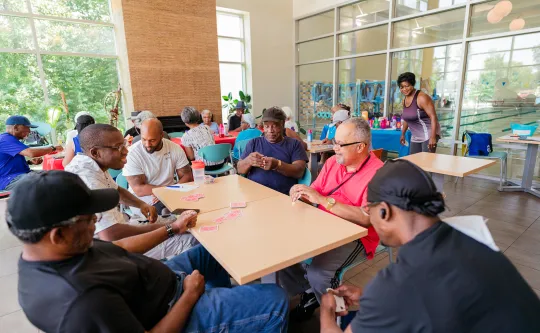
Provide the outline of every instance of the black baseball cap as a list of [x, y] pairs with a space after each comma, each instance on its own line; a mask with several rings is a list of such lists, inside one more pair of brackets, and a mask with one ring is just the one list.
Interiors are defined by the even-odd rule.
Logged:
[[281, 108], [277, 107], [273, 107], [266, 109], [263, 111], [262, 122], [268, 121], [277, 122], [285, 121], [287, 117], [285, 113]]
[[406, 211], [414, 211], [420, 214], [431, 216], [437, 215], [443, 212], [445, 208], [444, 200], [442, 195], [437, 189], [430, 175], [425, 171], [416, 165], [406, 160], [399, 159], [395, 160], [388, 160], [383, 167], [378, 170], [368, 185], [367, 201], [371, 203], [384, 202]]
[[55, 170], [38, 173], [30, 173], [21, 179], [12, 191], [8, 204], [7, 217], [7, 222], [13, 225], [16, 229], [27, 230], [45, 227], [51, 227], [76, 216], [93, 214], [109, 210], [117, 206], [119, 202], [119, 194], [117, 189], [108, 189], [90, 190], [78, 175], [69, 172]]

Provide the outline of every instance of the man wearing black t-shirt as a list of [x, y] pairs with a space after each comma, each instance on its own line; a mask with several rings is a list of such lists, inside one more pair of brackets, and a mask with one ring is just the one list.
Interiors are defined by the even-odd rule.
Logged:
[[[503, 332], [535, 333], [540, 332], [540, 300], [511, 263], [497, 248], [483, 219], [478, 216], [450, 218], [442, 222], [437, 215], [444, 211], [444, 201], [429, 175], [414, 164], [404, 160], [389, 161], [377, 173], [370, 183], [368, 189], [368, 205], [363, 208], [364, 214], [368, 215], [382, 242], [392, 247], [400, 247], [397, 262], [384, 269], [368, 284], [363, 292], [360, 288], [344, 285], [336, 289], [335, 294], [344, 298], [346, 305], [360, 305], [359, 311], [345, 331], [354, 333], [435, 332], [462, 333], [471, 332], [482, 333]], [[332, 293], [322, 296], [321, 315], [321, 332], [341, 332], [336, 323], [336, 302]]]
[[118, 190], [112, 189], [90, 190], [77, 175], [61, 170], [26, 176], [14, 190], [8, 203], [7, 224], [12, 233], [25, 243], [19, 263], [19, 303], [31, 323], [44, 332], [208, 332], [212, 331], [243, 332], [286, 332], [288, 301], [284, 291], [274, 285], [254, 285], [231, 288], [228, 274], [201, 245], [193, 248], [163, 263], [147, 257], [142, 254], [166, 239], [196, 226], [197, 215], [192, 210], [179, 215], [177, 221], [154, 231], [110, 243], [93, 239], [97, 213], [113, 209], [119, 202]]
[[246, 125], [243, 129], [242, 124], [242, 116], [244, 113], [245, 108], [245, 104], [243, 101], [239, 101], [236, 106], [236, 113], [229, 117], [228, 131], [231, 132], [239, 132], [243, 130], [248, 128]]

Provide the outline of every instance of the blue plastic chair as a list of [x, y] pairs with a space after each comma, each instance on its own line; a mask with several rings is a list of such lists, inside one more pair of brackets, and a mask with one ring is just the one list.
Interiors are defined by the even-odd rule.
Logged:
[[37, 125], [38, 127], [34, 129], [33, 130], [40, 134], [40, 135], [44, 137], [50, 134], [52, 130], [52, 126], [50, 124], [43, 122], [32, 122], [33, 125]]
[[234, 150], [238, 152], [238, 158], [235, 157], [237, 161], [238, 160], [239, 160], [243, 154], [248, 143], [251, 139], [247, 139], [247, 140], [236, 141], [235, 144]]
[[172, 138], [181, 138], [184, 134], [184, 132], [171, 132], [173, 133], [168, 133], [169, 137]]
[[[231, 152], [232, 144], [216, 144], [214, 145], [210, 145], [199, 149], [198, 154], [201, 157], [206, 161], [211, 162], [219, 162], [224, 160], [228, 157], [232, 160]], [[220, 169], [211, 171], [205, 171], [205, 175], [211, 175], [215, 176], [223, 174], [233, 169], [232, 163], [225, 163]]]
[[[127, 190], [129, 187], [128, 181], [127, 180], [120, 170], [120, 172], [116, 177], [116, 183], [118, 186], [123, 188]], [[129, 208], [129, 207], [122, 205], [121, 211], [125, 213], [131, 217], [133, 214]], [[112, 170], [115, 171], [117, 170]]]
[[312, 181], [312, 176], [310, 171], [307, 167], [302, 178], [298, 180], [298, 184], [302, 184], [308, 186], [310, 186]]
[[108, 169], [108, 171], [111, 176], [115, 181], [116, 179], [122, 172], [122, 170]]

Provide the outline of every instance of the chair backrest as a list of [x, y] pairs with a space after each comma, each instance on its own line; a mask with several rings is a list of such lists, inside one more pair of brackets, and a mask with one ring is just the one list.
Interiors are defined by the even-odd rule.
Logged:
[[121, 173], [117, 175], [116, 180], [117, 185], [125, 189], [128, 189], [129, 185], [127, 180], [123, 174]]
[[380, 159], [382, 158], [382, 156], [384, 149], [380, 148], [381, 149], [373, 149], [372, 151], [375, 156]]
[[122, 170], [108, 169], [108, 171], [112, 178], [115, 179], [119, 176], [118, 175], [122, 173]]
[[298, 180], [298, 184], [302, 184], [308, 186], [310, 186], [312, 181], [312, 176], [310, 171], [307, 167], [302, 178]]
[[219, 162], [225, 159], [230, 156], [231, 152], [232, 145], [227, 143], [220, 144], [210, 145], [199, 149], [198, 154], [201, 157], [205, 160], [211, 162]]
[[181, 138], [184, 134], [184, 132], [172, 132], [167, 134], [170, 136], [168, 137], [173, 138]]
[[248, 143], [251, 139], [246, 139], [248, 140], [243, 140], [237, 141], [235, 142], [235, 146], [234, 150], [238, 152], [238, 154], [237, 156], [239, 160], [241, 158], [246, 147]]
[[492, 135], [488, 133], [477, 133], [470, 131], [465, 131], [464, 135], [466, 138], [467, 143], [467, 147], [466, 156], [489, 156], [493, 151]]
[[39, 126], [33, 130], [40, 134], [42, 136], [48, 136], [52, 129], [52, 127], [50, 124], [43, 122], [32, 122], [32, 124]]

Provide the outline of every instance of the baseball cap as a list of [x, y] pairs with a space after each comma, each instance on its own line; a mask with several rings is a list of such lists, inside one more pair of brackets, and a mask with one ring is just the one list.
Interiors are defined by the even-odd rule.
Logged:
[[128, 120], [132, 120], [136, 118], [141, 111], [133, 111], [128, 119]]
[[236, 104], [236, 109], [245, 109], [246, 107], [245, 103], [242, 101], [238, 101], [237, 106]]
[[119, 192], [115, 189], [108, 189], [90, 190], [78, 175], [65, 171], [54, 170], [49, 172], [30, 173], [23, 178], [12, 191], [7, 210], [7, 222], [13, 225], [16, 229], [27, 230], [53, 226], [76, 216], [93, 214], [113, 209], [119, 202]]
[[32, 128], [36, 128], [40, 126], [33, 124], [32, 124], [28, 118], [24, 116], [16, 115], [8, 117], [5, 124], [8, 125], [21, 125], [26, 126]]
[[415, 164], [405, 160], [389, 160], [376, 173], [368, 185], [367, 201], [372, 203], [381, 202], [385, 202], [406, 211], [413, 211], [420, 214], [430, 216], [435, 216], [441, 213], [445, 210], [444, 200], [442, 194], [438, 192], [434, 183], [429, 174]]
[[332, 119], [332, 123], [334, 124], [345, 121], [348, 119], [349, 119], [349, 112], [345, 110], [340, 110], [335, 112]]
[[282, 109], [278, 107], [272, 107], [265, 110], [264, 110], [262, 118], [262, 122], [269, 121], [277, 122], [284, 121], [286, 120], [286, 116]]
[[142, 111], [134, 118], [132, 118], [133, 121], [137, 123], [142, 123], [144, 120], [152, 118], [158, 118], [150, 111]]

